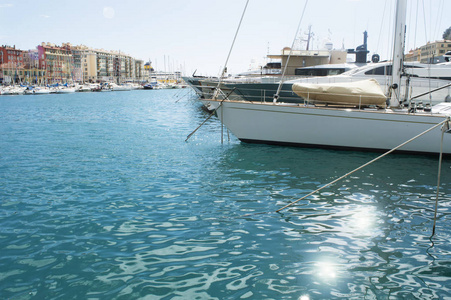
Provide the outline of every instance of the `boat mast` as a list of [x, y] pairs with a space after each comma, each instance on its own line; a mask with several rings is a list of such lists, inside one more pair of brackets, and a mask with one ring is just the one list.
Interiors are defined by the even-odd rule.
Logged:
[[403, 63], [405, 42], [406, 24], [406, 14], [407, 0], [398, 0], [396, 10], [395, 28], [394, 41], [393, 60], [392, 73], [392, 80], [391, 91], [390, 106], [392, 107], [399, 106], [401, 101], [400, 96], [400, 92], [401, 76], [403, 72]]

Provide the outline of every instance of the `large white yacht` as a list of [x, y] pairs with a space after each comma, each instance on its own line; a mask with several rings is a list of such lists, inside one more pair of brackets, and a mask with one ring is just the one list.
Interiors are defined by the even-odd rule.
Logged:
[[[294, 81], [292, 85], [293, 93], [302, 96], [305, 101], [297, 104], [279, 102], [275, 96], [272, 102], [258, 101], [238, 101], [214, 98], [201, 100], [205, 106], [211, 106], [220, 120], [237, 138], [244, 142], [309, 147], [380, 151], [400, 151], [427, 154], [444, 154], [451, 155], [451, 138], [444, 133], [451, 133], [451, 103], [445, 103], [450, 97], [451, 81], [446, 80], [448, 67], [412, 65], [403, 62], [403, 53], [405, 40], [407, 0], [397, 0], [393, 52], [393, 65], [389, 62], [371, 65], [347, 74], [325, 77], [310, 78]], [[418, 105], [414, 102], [422, 99], [423, 96], [429, 103]], [[314, 93], [315, 99], [309, 100], [309, 96]], [[380, 79], [387, 84], [378, 83]], [[422, 94], [423, 89], [428, 93]], [[375, 101], [369, 102], [370, 97]]]
[[[307, 83], [320, 84], [341, 83], [359, 81], [367, 79], [375, 79], [384, 88], [384, 92], [388, 93], [392, 78], [392, 61], [384, 61], [386, 62], [370, 63], [360, 66], [349, 64], [347, 65], [348, 71], [337, 75], [311, 77], [307, 76], [296, 79], [284, 81], [278, 95], [279, 102], [297, 103], [305, 100], [292, 91], [292, 86], [296, 83]], [[405, 98], [416, 96], [441, 87], [451, 82], [451, 65], [441, 64], [424, 64], [415, 62], [405, 63], [402, 79], [404, 84], [409, 80], [409, 89], [402, 91], [401, 95]], [[225, 91], [233, 91], [231, 96], [235, 101], [238, 98], [249, 101], [255, 101], [272, 102], [279, 86], [279, 82], [234, 82], [226, 81], [222, 84]], [[450, 101], [451, 88], [446, 88], [417, 98], [417, 101], [428, 101], [433, 98], [437, 101]], [[307, 68], [308, 70], [319, 69], [325, 74], [330, 73], [328, 70], [334, 70], [342, 66], [324, 65]]]

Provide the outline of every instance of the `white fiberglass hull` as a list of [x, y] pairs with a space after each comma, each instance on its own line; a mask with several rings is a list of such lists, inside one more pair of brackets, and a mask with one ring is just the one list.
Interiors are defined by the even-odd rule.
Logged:
[[83, 87], [76, 90], [78, 92], [90, 92], [93, 90], [89, 87]]
[[1, 95], [20, 95], [24, 94], [25, 90], [26, 89], [18, 88], [7, 88], [1, 91], [0, 92]]
[[[446, 115], [426, 113], [411, 114], [387, 110], [365, 110], [343, 109], [283, 104], [273, 104], [256, 102], [224, 101], [219, 107], [220, 100], [201, 100], [208, 107], [218, 107], [217, 115], [227, 128], [239, 139], [244, 142], [287, 145], [311, 147], [382, 151], [390, 150], [404, 142], [446, 119]], [[404, 146], [399, 150], [405, 152], [440, 153], [441, 128], [439, 127]], [[443, 152], [451, 155], [451, 135], [445, 134]], [[451, 109], [451, 104], [445, 104], [447, 108]]]
[[112, 91], [131, 91], [131, 88], [125, 87], [116, 87], [112, 88]]
[[28, 95], [36, 95], [45, 94], [49, 94], [51, 93], [50, 89], [32, 89], [34, 90], [29, 90], [25, 92]]
[[76, 92], [75, 88], [61, 88], [63, 89], [59, 89], [55, 92], [58, 93], [74, 93]]

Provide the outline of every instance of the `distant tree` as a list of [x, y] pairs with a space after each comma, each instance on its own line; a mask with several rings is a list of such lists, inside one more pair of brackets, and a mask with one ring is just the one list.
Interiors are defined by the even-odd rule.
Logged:
[[451, 27], [449, 27], [449, 28], [445, 30], [442, 37], [443, 37], [443, 39], [447, 40], [451, 40]]

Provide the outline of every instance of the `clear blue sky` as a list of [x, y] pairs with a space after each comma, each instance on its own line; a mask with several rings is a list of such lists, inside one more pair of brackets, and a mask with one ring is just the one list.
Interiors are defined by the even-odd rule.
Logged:
[[[59, 0], [0, 0], [0, 44], [14, 45], [23, 50], [33, 49], [42, 42], [82, 44], [95, 48], [120, 51], [146, 61], [150, 59], [155, 67], [160, 70], [167, 69], [182, 69], [190, 75], [197, 68], [197, 74], [217, 75], [224, 64], [245, 5], [247, 0], [170, 0], [81, 0], [73, 1]], [[328, 37], [336, 48], [354, 48], [363, 43], [363, 31], [368, 30], [370, 54], [378, 52], [384, 60], [389, 58], [395, 0], [310, 0], [301, 23], [302, 34], [311, 26], [314, 33], [313, 48], [321, 48]], [[228, 64], [229, 73], [245, 72], [253, 64], [263, 63], [267, 54], [279, 54], [282, 47], [291, 46], [306, 0], [250, 0], [244, 19]], [[408, 34], [406, 50], [441, 38], [445, 29], [451, 26], [451, 0], [409, 0], [407, 15]]]

